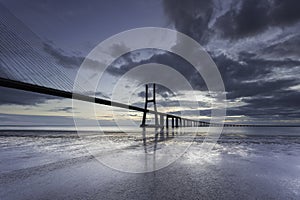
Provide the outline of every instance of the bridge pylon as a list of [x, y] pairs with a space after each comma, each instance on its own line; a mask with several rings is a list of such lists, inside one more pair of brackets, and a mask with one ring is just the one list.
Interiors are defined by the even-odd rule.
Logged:
[[[146, 84], [145, 87], [145, 103], [143, 115], [142, 122], [140, 126], [143, 127], [157, 127], [157, 128], [162, 126], [163, 128], [163, 123], [159, 124], [158, 120], [158, 116], [156, 102], [156, 84], [154, 83], [152, 84]], [[149, 103], [153, 103], [154, 109], [155, 123], [153, 124], [146, 124], [146, 122], [148, 106]], [[152, 99], [149, 99], [149, 87], [152, 86]], [[163, 121], [162, 119], [159, 121]], [[163, 117], [162, 115], [161, 117]]]

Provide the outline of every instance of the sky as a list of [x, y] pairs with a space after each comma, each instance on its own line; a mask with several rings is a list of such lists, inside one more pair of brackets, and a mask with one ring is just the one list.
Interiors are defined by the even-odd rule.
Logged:
[[[151, 1], [141, 0], [119, 0], [101, 1], [91, 0], [87, 1], [79, 0], [0, 0], [0, 8], [6, 12], [0, 12], [0, 16], [9, 18], [5, 23], [9, 30], [35, 48], [41, 58], [39, 62], [43, 64], [44, 68], [39, 68], [38, 64], [29, 64], [34, 54], [25, 48], [23, 43], [10, 39], [6, 42], [1, 40], [0, 66], [2, 77], [6, 73], [12, 74], [13, 79], [21, 79], [48, 86], [63, 87], [60, 80], [68, 79], [70, 87], [84, 58], [102, 41], [115, 34], [135, 28], [146, 27], [160, 27], [174, 29], [189, 36], [201, 44], [216, 64], [221, 74], [226, 90], [227, 115], [226, 122], [230, 123], [257, 124], [300, 124], [300, 18], [300, 2], [296, 0], [230, 0], [226, 1], [216, 0], [155, 0]], [[188, 111], [189, 117], [208, 121], [211, 110], [211, 105], [216, 99], [209, 95], [204, 81], [191, 65], [184, 60], [168, 52], [150, 49], [146, 49], [129, 53], [117, 59], [109, 68], [105, 76], [105, 83], [99, 86], [97, 95], [103, 98], [112, 99], [111, 91], [119, 78], [128, 71], [140, 65], [153, 62], [168, 65], [182, 74], [188, 79], [199, 98], [199, 108], [195, 111], [200, 111], [200, 117], [191, 108], [179, 106], [178, 101], [189, 101], [190, 91], [185, 91], [175, 94], [163, 87], [158, 87], [158, 110], [175, 114], [183, 110]], [[72, 114], [72, 101], [55, 97], [4, 88], [0, 88], [0, 113], [1, 125], [69, 125], [73, 123]], [[16, 72], [7, 70], [8, 54], [13, 49], [22, 51], [16, 59], [30, 66], [24, 74], [32, 79], [18, 76], [18, 70], [22, 66], [15, 63]], [[96, 110], [97, 120], [109, 126], [112, 116], [111, 109], [104, 106], [97, 106]], [[134, 88], [130, 103], [142, 107], [144, 103], [144, 87]], [[128, 117], [140, 123], [141, 113], [128, 113], [118, 109], [117, 115], [121, 118]], [[33, 73], [43, 71], [45, 76], [53, 74], [53, 82], [47, 82]], [[119, 102], [125, 101], [127, 93], [119, 96]], [[2, 25], [1, 32], [3, 38], [8, 38], [9, 34], [5, 33]], [[127, 86], [128, 90], [132, 90], [129, 79]], [[75, 113], [82, 112], [74, 109]]]

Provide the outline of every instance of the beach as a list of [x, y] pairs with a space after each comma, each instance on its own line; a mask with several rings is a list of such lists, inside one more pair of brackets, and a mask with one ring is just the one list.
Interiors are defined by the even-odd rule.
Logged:
[[[203, 140], [200, 136], [196, 136], [193, 142], [185, 152], [168, 165], [152, 172], [144, 173], [133, 173], [123, 172], [105, 165], [85, 147], [91, 142], [90, 138], [86, 140], [78, 137], [75, 131], [43, 131], [17, 130], [1, 131], [0, 166], [0, 199], [113, 199], [257, 199], [300, 199], [300, 141], [299, 128], [226, 128], [212, 151], [201, 154], [201, 144]], [[124, 156], [143, 152], [143, 149], [135, 144], [130, 143], [128, 148], [124, 145], [120, 155]], [[128, 165], [128, 160], [118, 159]], [[161, 140], [157, 143], [169, 144]], [[117, 142], [127, 144], [126, 140]], [[139, 140], [135, 140], [139, 144], [143, 143]], [[119, 155], [112, 152], [111, 156]], [[101, 149], [101, 143], [96, 147]], [[157, 148], [157, 152], [163, 149]]]

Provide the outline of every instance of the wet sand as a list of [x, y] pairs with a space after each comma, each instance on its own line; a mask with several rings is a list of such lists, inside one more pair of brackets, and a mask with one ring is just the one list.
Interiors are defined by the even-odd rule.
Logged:
[[[229, 135], [221, 138], [213, 150], [209, 154], [201, 155], [201, 144], [196, 140], [186, 153], [172, 164], [155, 172], [136, 174], [117, 171], [105, 166], [83, 149], [81, 145], [76, 138], [68, 137], [30, 137], [2, 136], [0, 154], [1, 158], [0, 189], [0, 199], [127, 199], [252, 199], [300, 199], [300, 138], [296, 136], [261, 136]], [[125, 149], [127, 153], [137, 150]]]

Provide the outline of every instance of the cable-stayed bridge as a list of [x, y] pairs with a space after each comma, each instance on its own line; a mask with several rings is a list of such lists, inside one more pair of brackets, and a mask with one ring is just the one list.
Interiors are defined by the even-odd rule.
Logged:
[[[149, 100], [148, 91], [150, 85], [146, 85], [145, 107], [142, 108], [105, 99], [84, 95], [90, 92], [80, 87], [82, 94], [73, 93], [73, 81], [75, 76], [74, 71], [69, 69], [56, 61], [50, 54], [45, 51], [45, 43], [21, 21], [0, 3], [0, 51], [0, 86], [10, 88], [65, 98], [71, 99], [75, 99], [92, 103], [122, 108], [136, 111], [144, 113], [141, 122], [141, 127], [164, 127], [168, 128], [183, 127], [195, 127], [218, 126], [222, 126], [223, 124], [212, 124], [208, 122], [197, 120], [184, 118], [173, 114], [159, 112], [156, 108], [155, 89], [155, 84], [153, 84], [153, 98]], [[146, 124], [147, 113], [154, 114], [155, 118], [155, 123], [151, 125]], [[269, 126], [267, 125], [254, 125], [232, 124], [224, 124], [226, 126]], [[153, 102], [154, 110], [148, 110], [148, 104]]]

